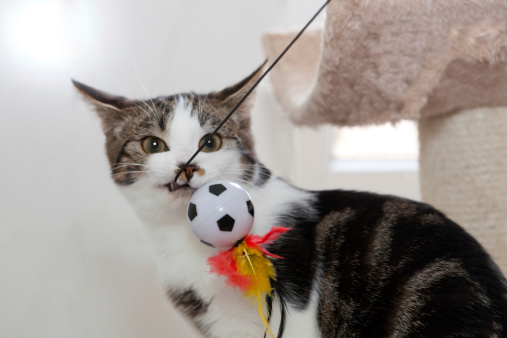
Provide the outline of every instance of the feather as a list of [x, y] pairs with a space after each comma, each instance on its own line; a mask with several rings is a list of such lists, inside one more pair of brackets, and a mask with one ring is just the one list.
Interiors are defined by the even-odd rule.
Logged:
[[283, 257], [271, 254], [263, 247], [260, 245], [267, 245], [272, 244], [275, 240], [279, 238], [279, 236], [286, 232], [290, 230], [290, 228], [284, 227], [273, 227], [267, 234], [263, 236], [251, 235], [247, 236], [244, 241], [249, 247], [256, 248], [260, 249], [263, 254], [270, 257], [283, 259]]
[[235, 287], [239, 288], [244, 293], [250, 286], [254, 282], [251, 276], [244, 275], [239, 272], [236, 266], [236, 261], [234, 260], [232, 252], [234, 248], [230, 249], [225, 251], [221, 251], [217, 254], [213, 256], [208, 258], [207, 263], [210, 267], [210, 272], [218, 274], [226, 277], [226, 285], [233, 288]]
[[[236, 287], [240, 289], [244, 295], [254, 300], [260, 317], [268, 333], [274, 338], [274, 336], [269, 325], [270, 309], [270, 305], [265, 301], [265, 297], [272, 295], [272, 291], [271, 281], [276, 279], [275, 269], [270, 259], [265, 256], [283, 259], [282, 257], [269, 253], [262, 245], [272, 244], [282, 234], [291, 228], [273, 227], [265, 236], [249, 235], [234, 247], [225, 251], [221, 251], [217, 254], [208, 258], [207, 262], [210, 267], [210, 272], [225, 276], [227, 285], [231, 287]], [[264, 307], [268, 307], [268, 318], [266, 318], [264, 311]]]
[[264, 303], [264, 296], [271, 293], [271, 284], [270, 279], [275, 278], [275, 270], [270, 260], [264, 256], [261, 250], [257, 248], [251, 248], [243, 241], [233, 249], [233, 258], [235, 259], [238, 272], [242, 275], [251, 277], [253, 281], [248, 288], [244, 291], [244, 295], [253, 299], [257, 306], [257, 311], [267, 331], [274, 337], [263, 309]]

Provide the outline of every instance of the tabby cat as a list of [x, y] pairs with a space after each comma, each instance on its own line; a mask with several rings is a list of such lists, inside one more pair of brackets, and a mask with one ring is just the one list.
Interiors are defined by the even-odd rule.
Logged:
[[[285, 259], [273, 259], [277, 274], [273, 290], [286, 301], [288, 313], [284, 337], [507, 337], [507, 281], [480, 244], [459, 226], [429, 205], [391, 196], [351, 191], [308, 191], [300, 189], [275, 176], [257, 160], [250, 128], [250, 112], [254, 99], [250, 97], [174, 183], [176, 174], [204, 140], [251, 87], [261, 73], [259, 69], [244, 80], [221, 91], [203, 95], [190, 93], [159, 97], [144, 101], [111, 95], [77, 82], [75, 86], [94, 106], [100, 117], [106, 138], [106, 149], [113, 179], [145, 224], [155, 247], [161, 283], [169, 298], [190, 320], [205, 337], [263, 337], [265, 332], [253, 303], [239, 292], [226, 286], [223, 278], [210, 273], [205, 260], [218, 250], [204, 245], [191, 233], [186, 218], [186, 206], [193, 192], [202, 185], [216, 179], [236, 181], [248, 190], [255, 206], [255, 220], [252, 233], [264, 234], [274, 225], [291, 227], [267, 250]], [[276, 296], [271, 324], [275, 334], [281, 317]]]

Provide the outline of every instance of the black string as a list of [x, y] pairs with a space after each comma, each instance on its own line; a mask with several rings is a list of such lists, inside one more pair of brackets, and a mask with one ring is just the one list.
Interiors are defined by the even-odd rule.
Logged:
[[[272, 313], [273, 292], [265, 295], [267, 296], [265, 297], [267, 312], [268, 312], [267, 319], [268, 323], [270, 322]], [[267, 333], [267, 329], [264, 334], [264, 338], [266, 338]]]
[[254, 84], [237, 104], [213, 132], [206, 139], [203, 143], [188, 161], [180, 170], [177, 174], [174, 181], [176, 183], [178, 178], [189, 165], [208, 143], [212, 138], [218, 131], [228, 120], [232, 115], [253, 91], [257, 86], [279, 61], [292, 46], [299, 38], [307, 28], [327, 5], [329, 4], [331, 0], [327, 0], [324, 4], [315, 14], [302, 29], [277, 58], [270, 66]]
[[[228, 120], [264, 78], [274, 67], [279, 61], [299, 38], [307, 28], [314, 20], [332, 0], [327, 0], [302, 29], [277, 58], [247, 92], [231, 111], [211, 134], [206, 139], [203, 143], [187, 162], [180, 170], [177, 174], [174, 181], [177, 182], [178, 177], [182, 174], [186, 167], [189, 165], [208, 143], [212, 138]], [[277, 293], [280, 303], [281, 320], [277, 337], [281, 338], [283, 335], [285, 327], [287, 307], [285, 301], [279, 293]], [[270, 321], [272, 313], [272, 304], [275, 293], [274, 290], [272, 294], [266, 295], [266, 299], [268, 314], [268, 322]], [[266, 332], [264, 336], [266, 338]]]
[[[269, 294], [267, 294], [265, 298], [266, 302], [266, 305], [268, 313], [267, 319], [269, 323], [270, 322], [272, 314], [272, 309], [273, 297], [278, 296], [280, 304], [280, 312], [281, 316], [279, 328], [277, 336], [277, 338], [282, 338], [284, 333], [285, 327], [287, 307], [285, 301], [280, 293], [275, 293], [276, 290], [274, 290]], [[266, 338], [267, 334], [267, 329], [264, 334], [264, 338]]]
[[281, 316], [279, 329], [277, 338], [282, 338], [285, 328], [285, 321], [287, 309], [286, 303], [281, 294], [279, 292], [277, 293], [280, 303], [280, 308]]

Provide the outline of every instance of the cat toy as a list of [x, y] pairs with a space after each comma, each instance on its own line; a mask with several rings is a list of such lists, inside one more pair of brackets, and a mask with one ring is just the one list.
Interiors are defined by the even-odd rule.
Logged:
[[[269, 325], [271, 314], [274, 291], [271, 284], [276, 278], [276, 271], [270, 259], [284, 259], [271, 253], [264, 247], [273, 243], [284, 233], [291, 229], [283, 227], [273, 227], [265, 236], [248, 235], [253, 225], [254, 210], [252, 201], [247, 191], [239, 185], [233, 182], [221, 180], [209, 183], [196, 190], [190, 200], [187, 210], [187, 214], [190, 227], [193, 232], [204, 244], [221, 248], [228, 248], [209, 258], [207, 262], [210, 267], [210, 272], [225, 276], [227, 285], [241, 290], [245, 296], [253, 298], [256, 303], [258, 313], [268, 333], [274, 337]], [[277, 58], [259, 78], [230, 112], [217, 127], [207, 138], [176, 175], [175, 182], [195, 158], [229, 119], [264, 78], [274, 67], [304, 32], [307, 28], [332, 0], [327, 0]], [[282, 337], [284, 328], [285, 304], [282, 297], [278, 293], [281, 309], [281, 319], [278, 337]], [[264, 302], [267, 308], [267, 316], [263, 311]]]
[[254, 210], [252, 201], [247, 191], [237, 183], [224, 180], [218, 180], [204, 185], [194, 192], [188, 204], [187, 213], [190, 227], [193, 232], [203, 243], [213, 247], [224, 248], [231, 248], [241, 239], [248, 235], [253, 225], [254, 219]]
[[[228, 248], [209, 258], [207, 262], [210, 267], [210, 272], [226, 277], [226, 284], [231, 287], [239, 289], [244, 295], [253, 299], [257, 305], [259, 315], [268, 332], [273, 336], [269, 326], [270, 313], [266, 316], [263, 310], [264, 297], [271, 295], [272, 291], [271, 283], [276, 277], [275, 270], [270, 258], [284, 259], [269, 252], [264, 246], [271, 244], [282, 234], [291, 229], [282, 227], [273, 227], [265, 236], [248, 235], [253, 225], [254, 219], [254, 210], [252, 201], [247, 191], [237, 183], [224, 180], [217, 180], [204, 185], [195, 191], [190, 200], [187, 210], [187, 215], [190, 227], [194, 234], [205, 244], [213, 247]], [[266, 305], [271, 308], [267, 300]]]

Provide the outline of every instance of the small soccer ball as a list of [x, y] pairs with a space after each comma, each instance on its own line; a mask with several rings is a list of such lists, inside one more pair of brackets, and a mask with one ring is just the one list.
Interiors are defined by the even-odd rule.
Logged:
[[201, 187], [195, 191], [190, 200], [187, 211], [187, 217], [190, 227], [193, 232], [203, 243], [214, 247], [225, 248], [232, 247], [249, 233], [253, 225], [254, 219], [254, 208], [250, 197], [247, 191], [238, 184], [230, 181], [222, 180], [218, 180], [209, 183]]

